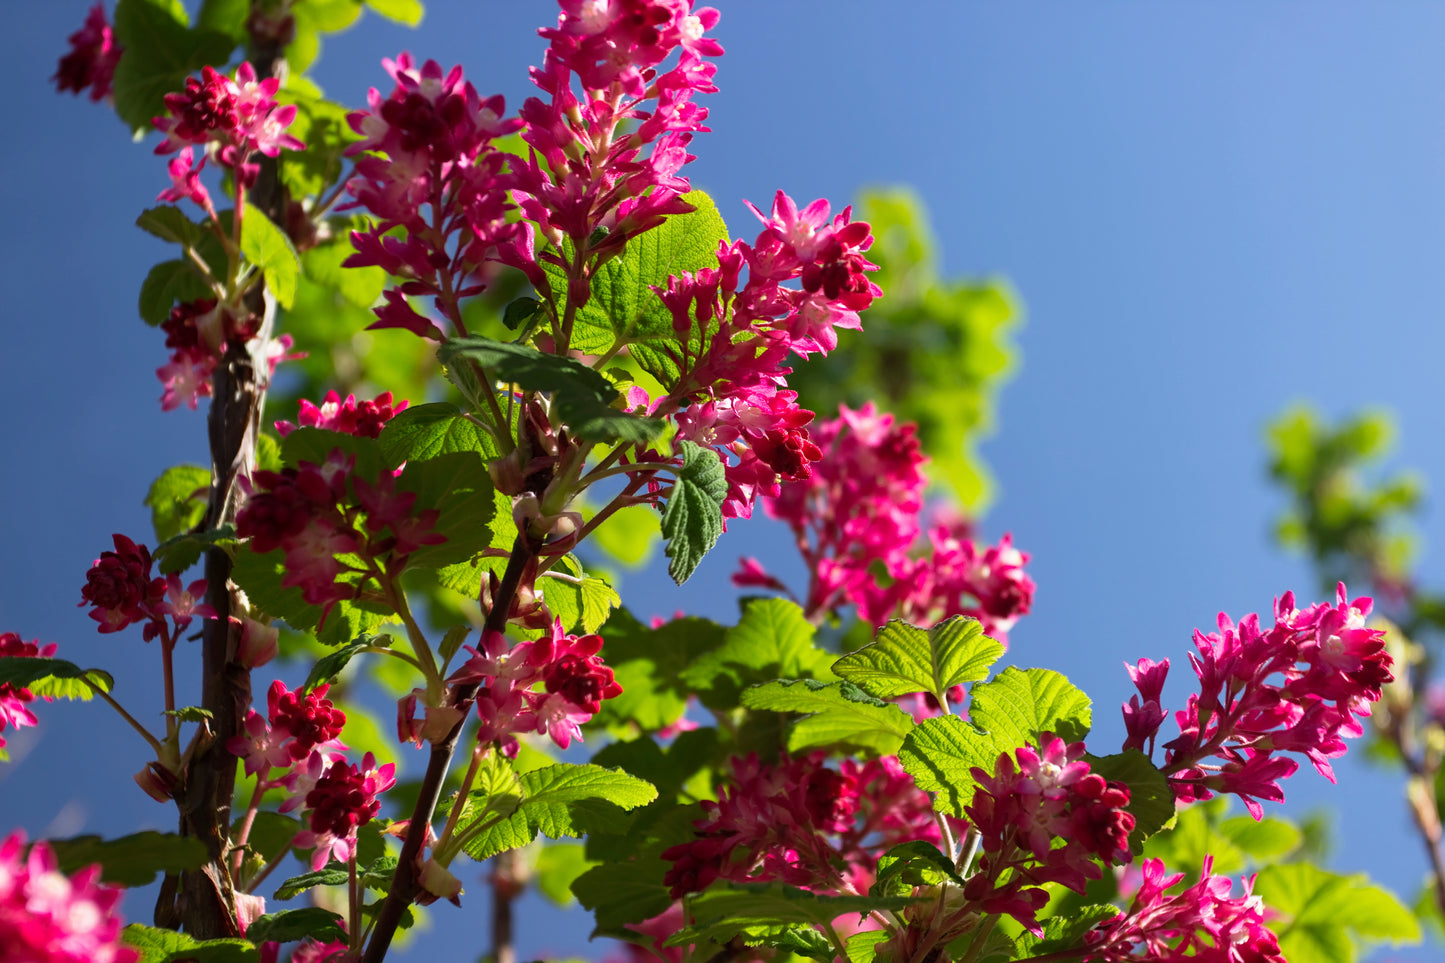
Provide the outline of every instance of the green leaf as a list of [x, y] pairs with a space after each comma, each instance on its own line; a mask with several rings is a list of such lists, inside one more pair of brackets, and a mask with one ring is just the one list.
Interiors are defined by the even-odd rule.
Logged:
[[919, 788], [934, 794], [933, 805], [936, 810], [964, 819], [964, 807], [971, 803], [977, 785], [970, 771], [975, 766], [992, 775], [1000, 754], [1018, 748], [1013, 743], [1003, 746], [994, 741], [990, 734], [956, 716], [951, 715], [926, 719], [906, 736], [898, 753], [900, 763]]
[[161, 262], [153, 266], [142, 283], [138, 301], [138, 310], [142, 319], [152, 326], [160, 325], [168, 319], [173, 308], [178, 303], [185, 303], [212, 296], [212, 292], [200, 274], [193, 262], [178, 259]]
[[723, 464], [716, 452], [689, 441], [682, 441], [683, 462], [662, 511], [661, 527], [666, 543], [666, 555], [670, 559], [669, 574], [678, 585], [686, 582], [706, 554], [715, 545], [723, 530], [722, 507], [728, 488]]
[[812, 679], [792, 681], [779, 680], [744, 690], [741, 697], [742, 705], [748, 708], [774, 711], [810, 713], [796, 723], [790, 731], [787, 745], [791, 753], [822, 746], [861, 747], [882, 755], [896, 754], [904, 738], [914, 725], [913, 720], [896, 705], [873, 697], [851, 683], [825, 683]]
[[317, 907], [305, 907], [261, 916], [247, 928], [247, 938], [258, 944], [271, 941], [283, 943], [302, 939], [309, 936], [321, 942], [334, 941], [343, 941], [347, 939], [342, 917], [332, 911]]
[[1420, 941], [1421, 933], [1416, 917], [1389, 892], [1370, 883], [1364, 875], [1340, 876], [1306, 863], [1276, 863], [1265, 866], [1259, 874], [1253, 892], [1286, 917], [1274, 927], [1280, 935], [1280, 948], [1293, 963], [1307, 963], [1321, 959], [1320, 952], [1345, 953], [1331, 958], [1346, 961], [1356, 958], [1350, 934], [1367, 940], [1400, 943]]
[[495, 443], [483, 428], [454, 405], [447, 403], [434, 403], [409, 407], [398, 414], [384, 427], [379, 440], [385, 462], [394, 467], [409, 461], [421, 461], [451, 453], [473, 452], [488, 460], [500, 454]]
[[378, 477], [382, 469], [381, 449], [377, 440], [355, 436], [335, 431], [308, 427], [300, 427], [290, 432], [282, 441], [282, 454], [285, 465], [296, 468], [303, 461], [321, 466], [338, 448], [344, 455], [355, 457], [354, 473], [368, 479]]
[[593, 577], [583, 577], [580, 582], [554, 577], [547, 577], [538, 581], [544, 600], [555, 616], [561, 619], [565, 631], [594, 635], [620, 603], [620, 597], [604, 579]]
[[592, 828], [605, 832], [616, 832], [620, 827], [616, 813], [647, 804], [657, 797], [656, 789], [650, 784], [627, 773], [594, 765], [558, 764], [519, 775], [521, 801], [514, 812], [467, 842], [464, 850], [475, 859], [485, 859], [498, 852], [529, 843], [539, 832], [551, 838], [579, 837]]
[[576, 879], [597, 863], [586, 858], [583, 845], [569, 843], [553, 843], [542, 848], [536, 859], [534, 866], [538, 889], [557, 906], [565, 908], [576, 901], [570, 889]]
[[593, 913], [596, 921], [593, 936], [606, 935], [625, 939], [635, 935], [625, 928], [627, 923], [638, 923], [663, 913], [674, 901], [662, 879], [670, 865], [655, 857], [645, 857], [622, 863], [607, 863], [593, 867], [581, 875], [572, 885], [572, 891], [582, 906]]
[[217, 31], [231, 37], [238, 45], [246, 42], [250, 37], [245, 25], [250, 13], [250, 0], [203, 0], [197, 20], [197, 26]]
[[1019, 953], [1009, 958], [1015, 959], [1076, 950], [1081, 944], [1085, 934], [1099, 924], [1118, 915], [1119, 911], [1116, 907], [1105, 905], [1086, 905], [1076, 913], [1065, 915], [1052, 915], [1040, 921], [1044, 932], [1040, 937], [1026, 931], [1019, 935], [1017, 943]]
[[557, 415], [577, 437], [596, 442], [626, 442], [645, 444], [660, 436], [665, 426], [661, 420], [633, 415], [612, 406], [619, 395], [617, 389], [602, 374], [572, 358], [544, 353], [527, 345], [473, 336], [449, 339], [439, 349], [438, 358], [449, 367], [454, 367], [459, 358], [473, 361], [501, 380], [531, 391], [550, 392]]
[[152, 130], [152, 118], [166, 114], [164, 94], [183, 90], [186, 76], [206, 65], [225, 64], [236, 45], [234, 39], [221, 32], [208, 29], [189, 29], [184, 7], [176, 0], [118, 0], [114, 13], [115, 40], [125, 49], [113, 76], [114, 105], [117, 114], [133, 131], [146, 132]]
[[191, 220], [177, 205], [161, 205], [144, 211], [136, 220], [136, 226], [162, 240], [178, 244], [186, 248], [196, 248], [212, 233], [209, 228]]
[[203, 551], [214, 546], [231, 549], [236, 541], [235, 526], [228, 524], [214, 530], [197, 532], [184, 532], [159, 543], [152, 553], [160, 571], [167, 575], [184, 571], [197, 562]]
[[202, 707], [196, 706], [187, 706], [172, 710], [164, 710], [162, 715], [174, 717], [179, 721], [197, 723], [214, 718], [214, 713]]
[[1004, 653], [1002, 644], [983, 635], [981, 624], [973, 618], [955, 617], [925, 630], [899, 620], [890, 620], [879, 632], [874, 642], [839, 659], [832, 668], [836, 674], [881, 698], [892, 698], [918, 692], [930, 693], [943, 705], [950, 688], [986, 678], [990, 666]]
[[1287, 856], [1300, 847], [1305, 839], [1301, 830], [1285, 819], [1269, 818], [1257, 821], [1247, 815], [1223, 821], [1217, 831], [1252, 859], [1261, 863]]
[[17, 689], [29, 689], [36, 697], [90, 700], [96, 689], [109, 693], [113, 687], [113, 677], [101, 669], [84, 669], [66, 660], [44, 658], [8, 657], [0, 656], [0, 685], [8, 684]]
[[132, 923], [121, 931], [121, 943], [140, 951], [139, 963], [255, 963], [259, 958], [259, 948], [248, 940], [235, 938], [199, 941], [184, 933]]
[[541, 311], [543, 305], [538, 300], [528, 297], [522, 297], [513, 300], [506, 305], [503, 314], [503, 324], [510, 330], [528, 329]]
[[252, 604], [299, 631], [316, 630], [318, 642], [330, 646], [342, 645], [374, 631], [394, 616], [382, 603], [365, 600], [338, 601], [326, 612], [320, 607], [306, 603], [298, 587], [282, 585], [285, 572], [284, 550], [277, 549], [262, 555], [245, 546], [238, 546], [235, 556], [232, 579], [245, 590]]
[[917, 886], [936, 886], [948, 880], [962, 887], [963, 883], [952, 860], [932, 843], [920, 840], [914, 840], [891, 848], [879, 858], [875, 880], [869, 891], [869, 896], [909, 896]]
[[645, 731], [655, 731], [673, 723], [684, 713], [693, 685], [681, 675], [693, 661], [722, 645], [725, 637], [723, 628], [712, 622], [697, 618], [678, 619], [654, 629], [640, 623], [625, 609], [618, 609], [605, 625], [602, 655], [623, 690], [621, 695], [603, 702], [596, 720], [614, 729], [622, 729], [633, 723]]
[[423, 16], [424, 10], [420, 0], [365, 0], [366, 6], [384, 18], [416, 28]]
[[870, 963], [875, 958], [876, 948], [879, 944], [887, 941], [889, 937], [888, 932], [881, 930], [868, 930], [855, 933], [847, 939], [846, 944], [847, 955], [850, 963]]
[[[669, 276], [718, 266], [717, 245], [731, 239], [712, 199], [699, 190], [684, 194], [682, 199], [696, 207], [693, 212], [669, 216], [664, 223], [630, 240], [621, 255], [603, 264], [593, 275], [590, 299], [576, 311], [572, 347], [598, 355], [618, 339], [629, 343], [631, 356], [666, 387], [674, 387], [679, 371], [676, 359], [681, 340], [674, 330], [672, 315], [651, 287], [665, 287]], [[562, 269], [543, 261], [553, 291], [558, 293], [559, 310], [565, 310], [566, 275]], [[696, 342], [696, 334], [682, 336]]]
[[1128, 786], [1131, 800], [1125, 809], [1135, 817], [1135, 827], [1130, 836], [1130, 848], [1136, 855], [1140, 853], [1144, 841], [1162, 829], [1175, 816], [1175, 798], [1164, 775], [1141, 751], [1131, 749], [1106, 757], [1086, 757], [1092, 769], [1109, 780], [1122, 782]]
[[828, 667], [833, 660], [832, 654], [814, 645], [815, 629], [796, 604], [786, 600], [773, 598], [748, 600], [741, 622], [727, 630], [723, 645], [699, 656], [680, 676], [681, 682], [692, 688], [704, 706], [709, 708], [730, 709], [736, 706], [742, 689], [751, 684], [783, 678], [816, 678], [825, 681], [835, 681]]
[[490, 545], [492, 540], [491, 522], [496, 511], [493, 487], [484, 463], [474, 451], [440, 454], [428, 459], [408, 462], [396, 483], [398, 490], [414, 492], [417, 496], [414, 513], [435, 508], [439, 513], [432, 530], [447, 539], [443, 543], [424, 546], [411, 554], [407, 561], [406, 568], [435, 568], [465, 562]]
[[336, 680], [349, 662], [358, 655], [380, 648], [389, 648], [395, 641], [390, 635], [381, 634], [364, 636], [344, 645], [321, 658], [313, 667], [302, 687], [306, 690], [311, 690], [324, 683], [329, 683]]
[[[302, 874], [287, 880], [278, 887], [273, 898], [280, 901], [287, 901], [307, 890], [319, 886], [343, 886], [348, 884], [350, 876], [349, 868], [333, 864], [321, 870]], [[359, 870], [358, 876], [361, 883], [368, 888], [385, 892], [389, 889], [398, 861], [396, 857], [385, 854]]]
[[173, 873], [200, 868], [207, 860], [206, 847], [198, 839], [150, 831], [146, 831], [110, 840], [93, 835], [48, 841], [61, 871], [69, 875], [86, 866], [101, 864], [101, 878], [104, 882], [127, 887], [148, 886], [159, 873]]
[[861, 896], [824, 896], [781, 884], [726, 884], [714, 887], [692, 898], [689, 905], [693, 923], [667, 939], [664, 946], [679, 946], [706, 941], [723, 944], [755, 927], [773, 927], [790, 924], [830, 926], [837, 917], [850, 913], [864, 914], [876, 910], [900, 910], [917, 901], [908, 898]]
[[152, 484], [143, 503], [152, 509], [152, 519], [157, 541], [164, 542], [196, 527], [205, 515], [211, 477], [209, 469], [194, 465], [179, 465], [165, 470]]
[[348, 238], [342, 237], [330, 242], [309, 249], [300, 255], [301, 264], [308, 278], [339, 293], [346, 301], [358, 307], [369, 308], [375, 304], [387, 282], [386, 272], [378, 267], [343, 267], [342, 263], [355, 252]]
[[989, 682], [974, 686], [971, 692], [970, 717], [974, 724], [990, 732], [995, 742], [1010, 749], [1025, 745], [1038, 746], [1041, 733], [1052, 732], [1066, 742], [1083, 741], [1091, 725], [1090, 699], [1061, 674], [1047, 669], [1009, 667]]
[[288, 236], [259, 209], [248, 203], [245, 207], [240, 249], [248, 261], [262, 269], [267, 288], [283, 308], [290, 308], [294, 303], [300, 271], [300, 258]]

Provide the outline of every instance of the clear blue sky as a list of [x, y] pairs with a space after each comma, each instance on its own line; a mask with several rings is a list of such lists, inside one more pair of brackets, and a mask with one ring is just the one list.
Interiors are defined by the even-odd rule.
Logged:
[[[1169, 656], [1183, 670], [1192, 627], [1213, 625], [1215, 611], [1265, 610], [1284, 589], [1313, 592], [1313, 575], [1270, 545], [1268, 527], [1281, 502], [1264, 479], [1263, 425], [1291, 401], [1310, 400], [1332, 415], [1380, 404], [1399, 413], [1403, 462], [1445, 480], [1441, 361], [1445, 354], [1445, 7], [1418, 3], [1011, 3], [719, 0], [723, 45], [710, 134], [696, 139], [692, 181], [712, 193], [737, 233], [754, 232], [742, 199], [763, 203], [781, 186], [802, 202], [824, 195], [840, 205], [868, 184], [911, 184], [929, 203], [947, 274], [1008, 277], [1027, 308], [1020, 372], [1001, 397], [1001, 434], [983, 448], [1001, 493], [985, 525], [1033, 554], [1037, 609], [1012, 632], [1011, 661], [1060, 669], [1093, 696], [1101, 751], [1120, 737], [1117, 706], [1129, 693], [1122, 661]], [[167, 183], [164, 166], [99, 107], [54, 94], [47, 81], [86, 0], [6, 5], [9, 53], [2, 65], [11, 134], [0, 190], [12, 227], [2, 244], [8, 279], [0, 489], [0, 629], [59, 643], [66, 657], [114, 668], [123, 693], [149, 685], [159, 656], [132, 634], [99, 637], [76, 602], [86, 567], [116, 531], [149, 535], [142, 495], [161, 467], [205, 456], [202, 416], [158, 411], [162, 338], [134, 314], [140, 278], [165, 252], [131, 223]], [[172, 819], [129, 785], [143, 748], [95, 706], [43, 706], [39, 741], [12, 740], [29, 754], [0, 773], [0, 829], [119, 834]], [[354, 105], [387, 80], [377, 61], [401, 50], [464, 66], [482, 93], [503, 92], [514, 107], [529, 93], [525, 69], [544, 49], [531, 30], [556, 16], [545, 0], [432, 0], [417, 33], [370, 18], [325, 45], [318, 77], [328, 93]], [[1335, 869], [1370, 872], [1410, 899], [1426, 870], [1394, 777], [1345, 759], [1335, 789], [1307, 768], [1286, 785], [1291, 812], [1326, 803], [1339, 811]], [[642, 613], [686, 609], [731, 620], [734, 606], [718, 589], [737, 555], [750, 552], [794, 573], [786, 540], [760, 523], [735, 528], [685, 591], [654, 577], [628, 579], [627, 602]], [[477, 911], [439, 914], [446, 946], [482, 946]], [[560, 929], [523, 942], [522, 952], [599, 953]], [[1426, 514], [1426, 540], [1445, 545], [1439, 512]], [[1440, 582], [1439, 549], [1424, 559], [1425, 579]], [[148, 903], [132, 899], [128, 915], [148, 919]]]

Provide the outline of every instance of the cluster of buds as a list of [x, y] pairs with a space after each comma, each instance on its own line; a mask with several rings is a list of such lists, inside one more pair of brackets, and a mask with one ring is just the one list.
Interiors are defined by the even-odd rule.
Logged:
[[[1384, 685], [1394, 680], [1382, 630], [1364, 627], [1373, 602], [1365, 597], [1350, 602], [1343, 584], [1338, 585], [1336, 604], [1320, 603], [1296, 610], [1293, 593], [1287, 593], [1275, 603], [1275, 625], [1266, 632], [1252, 613], [1236, 625], [1221, 612], [1218, 633], [1194, 633], [1198, 653], [1189, 656], [1201, 688], [1175, 716], [1181, 735], [1167, 743], [1163, 768], [1177, 799], [1186, 802], [1211, 798], [1217, 791], [1238, 795], [1257, 819], [1263, 816], [1259, 800], [1283, 801], [1280, 781], [1296, 772], [1299, 764], [1282, 752], [1302, 752], [1327, 779], [1335, 780], [1328, 759], [1345, 753], [1343, 738], [1363, 735], [1359, 719], [1368, 716]], [[1123, 707], [1128, 748], [1152, 750], [1165, 713], [1159, 700], [1170, 663], [1142, 660], [1129, 671], [1139, 694]]]
[[[838, 418], [819, 424], [811, 434], [822, 453], [805, 479], [787, 481], [778, 494], [765, 500], [765, 511], [789, 525], [812, 578], [804, 606], [810, 614], [827, 613], [852, 604], [866, 623], [879, 626], [894, 617], [925, 626], [958, 615], [977, 618], [987, 634], [1007, 644], [1007, 631], [1030, 609], [1035, 585], [1023, 568], [1029, 557], [1015, 548], [1007, 534], [995, 546], [977, 542], [969, 521], [944, 513], [926, 530], [921, 522], [927, 478], [914, 424], [901, 424], [869, 403], [857, 411], [842, 407]], [[787, 591], [781, 583], [754, 560], [746, 560], [734, 579], [735, 584]]]
[[429, 60], [418, 69], [407, 52], [382, 63], [397, 85], [386, 99], [373, 87], [368, 94], [368, 110], [348, 114], [348, 122], [362, 139], [348, 147], [347, 154], [362, 154], [347, 189], [354, 199], [349, 206], [364, 207], [378, 219], [370, 228], [350, 235], [355, 251], [345, 266], [378, 266], [406, 281], [397, 289], [385, 291], [385, 304], [377, 309], [375, 328], [403, 328], [436, 341], [444, 336], [435, 323], [407, 304], [407, 296], [435, 298], [438, 310], [465, 334], [458, 305], [460, 299], [480, 293], [485, 286], [478, 274], [497, 246], [520, 230], [508, 222], [507, 181], [503, 171], [507, 155], [495, 148], [492, 140], [520, 129], [523, 121], [503, 118], [505, 103], [500, 95], [483, 100], [457, 67], [444, 75], [440, 65]]
[[[7, 682], [0, 682], [0, 733], [7, 728], [16, 729], [36, 726], [39, 722], [28, 707], [36, 697], [28, 688], [16, 686]], [[43, 647], [36, 642], [24, 642], [16, 632], [0, 633], [0, 658], [51, 658], [57, 650], [56, 644], [51, 643]], [[0, 735], [0, 758], [4, 758], [3, 750], [6, 743], [5, 739]]]
[[33, 963], [135, 963], [141, 953], [120, 943], [122, 920], [116, 911], [124, 890], [99, 883], [101, 866], [90, 866], [68, 877], [60, 871], [53, 852], [45, 842], [37, 842], [26, 851], [24, 834], [17, 831], [0, 843], [0, 945], [5, 959]]
[[705, 889], [717, 879], [745, 882], [781, 881], [809, 889], [866, 892], [875, 875], [878, 855], [893, 846], [918, 839], [937, 843], [941, 837], [928, 799], [891, 755], [860, 762], [845, 759], [837, 770], [826, 766], [823, 752], [781, 758], [775, 765], [765, 765], [754, 755], [733, 758], [731, 780], [719, 789], [718, 800], [701, 802], [706, 816], [694, 824], [698, 838], [663, 851], [662, 857], [672, 863], [664, 879], [675, 898]]
[[[481, 685], [475, 701], [480, 721], [478, 742], [495, 742], [507, 756], [515, 756], [519, 748], [517, 734], [545, 732], [563, 750], [582, 737], [580, 728], [598, 712], [602, 701], [619, 695], [623, 690], [598, 654], [604, 642], [598, 634], [578, 636], [565, 633], [558, 619], [547, 636], [510, 646], [502, 633], [485, 630], [479, 648], [465, 647], [472, 656], [447, 680], [452, 685]], [[411, 719], [414, 700], [404, 702], [399, 734], [403, 740], [420, 740], [429, 729]]]
[[965, 811], [982, 844], [977, 871], [966, 882], [962, 896], [984, 913], [1006, 913], [1037, 934], [1041, 931], [1035, 915], [1049, 901], [1042, 885], [1053, 881], [1082, 894], [1088, 880], [1102, 877], [1101, 863], [1126, 862], [1129, 858], [1128, 837], [1136, 822], [1125, 809], [1131, 796], [1125, 784], [1104, 780], [1083, 759], [1084, 743], [1065, 744], [1061, 738], [1045, 733], [1037, 750], [1028, 746], [1000, 755], [993, 774], [974, 767], [971, 772], [979, 786]]
[[[251, 539], [252, 550], [263, 553], [280, 548], [285, 554], [284, 585], [300, 588], [305, 602], [328, 609], [337, 602], [356, 597], [362, 583], [374, 576], [396, 576], [410, 555], [424, 546], [442, 543], [446, 538], [432, 530], [439, 514], [436, 508], [415, 512], [416, 493], [397, 490], [395, 477], [383, 471], [373, 485], [355, 473], [355, 458], [336, 448], [321, 465], [304, 461], [280, 472], [258, 471], [251, 477], [251, 494], [237, 516], [237, 535]], [[357, 567], [337, 555], [360, 557], [365, 567]]]
[[178, 573], [164, 577], [152, 575], [153, 559], [147, 547], [117, 533], [113, 535], [114, 551], [104, 551], [88, 572], [80, 604], [93, 606], [89, 614], [102, 634], [117, 632], [133, 624], [144, 623], [143, 637], [148, 642], [160, 636], [166, 646], [172, 646], [195, 617], [215, 618], [214, 610], [202, 602], [207, 586], [204, 578], [183, 586]]

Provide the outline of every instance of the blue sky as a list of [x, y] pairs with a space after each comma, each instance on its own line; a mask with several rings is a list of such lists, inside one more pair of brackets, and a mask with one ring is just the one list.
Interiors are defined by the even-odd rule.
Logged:
[[[1027, 309], [1018, 374], [1001, 395], [999, 435], [983, 447], [1000, 493], [984, 525], [1033, 554], [1037, 607], [1012, 633], [1011, 661], [1060, 669], [1095, 698], [1096, 738], [1113, 743], [1128, 685], [1122, 661], [1169, 656], [1183, 670], [1192, 627], [1270, 607], [1273, 595], [1315, 588], [1304, 563], [1273, 548], [1267, 531], [1282, 501], [1265, 480], [1263, 428], [1288, 403], [1306, 399], [1333, 416], [1372, 404], [1396, 411], [1402, 431], [1400, 462], [1443, 480], [1445, 267], [1445, 8], [1425, 3], [911, 3], [719, 1], [723, 46], [709, 134], [694, 141], [693, 182], [711, 193], [738, 234], [754, 233], [742, 199], [764, 204], [780, 186], [802, 202], [824, 195], [840, 206], [867, 185], [909, 184], [927, 200], [948, 275], [1007, 277]], [[1, 242], [8, 275], [0, 518], [0, 629], [59, 643], [71, 659], [114, 667], [123, 692], [149, 686], [159, 654], [128, 634], [100, 637], [76, 603], [87, 565], [116, 531], [149, 534], [141, 497], [163, 466], [204, 458], [204, 418], [185, 411], [161, 414], [153, 370], [165, 360], [160, 336], [135, 318], [135, 294], [148, 266], [168, 255], [131, 223], [167, 183], [164, 165], [94, 104], [56, 96], [46, 80], [86, 8], [84, 0], [57, 0], [7, 9], [11, 54], [2, 63], [12, 134], [0, 196], [14, 226]], [[114, 728], [100, 706], [42, 708], [42, 726], [23, 759], [0, 773], [0, 830], [123, 833], [171, 819], [129, 786], [143, 747]], [[326, 43], [317, 77], [330, 94], [354, 105], [387, 80], [377, 61], [400, 50], [464, 66], [482, 93], [503, 92], [515, 108], [529, 92], [525, 69], [543, 50], [532, 30], [556, 17], [546, 0], [433, 0], [415, 33], [372, 18]], [[1347, 756], [1334, 788], [1308, 769], [1286, 784], [1290, 812], [1327, 804], [1338, 810], [1335, 869], [1370, 872], [1409, 898], [1426, 872], [1394, 776]], [[737, 554], [755, 554], [796, 577], [786, 537], [762, 524], [736, 527], [683, 591], [653, 573], [627, 579], [626, 598], [641, 612], [685, 609], [732, 620], [732, 594], [717, 591]], [[587, 953], [582, 924], [521, 949]], [[473, 915], [437, 913], [448, 947], [481, 929]], [[1425, 513], [1424, 540], [1442, 544], [1441, 515]], [[1421, 573], [1438, 583], [1439, 554], [1426, 551]], [[127, 912], [143, 920], [149, 906], [132, 899]]]

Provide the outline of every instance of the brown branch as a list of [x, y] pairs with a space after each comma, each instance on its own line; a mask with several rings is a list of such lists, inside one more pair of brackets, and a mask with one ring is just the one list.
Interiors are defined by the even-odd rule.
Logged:
[[[423, 850], [447, 772], [466, 722], [465, 714], [443, 740], [433, 745], [426, 770], [403, 844], [390, 890], [378, 914], [372, 935], [363, 957], [363, 963], [380, 963], [385, 957], [404, 912], [422, 891], [418, 876], [417, 860]], [[484, 633], [504, 630], [508, 620], [508, 613], [524, 574], [530, 567], [540, 548], [540, 539], [530, 538], [524, 530], [518, 535], [483, 629]], [[468, 708], [480, 687], [477, 683], [455, 687], [449, 705]]]

